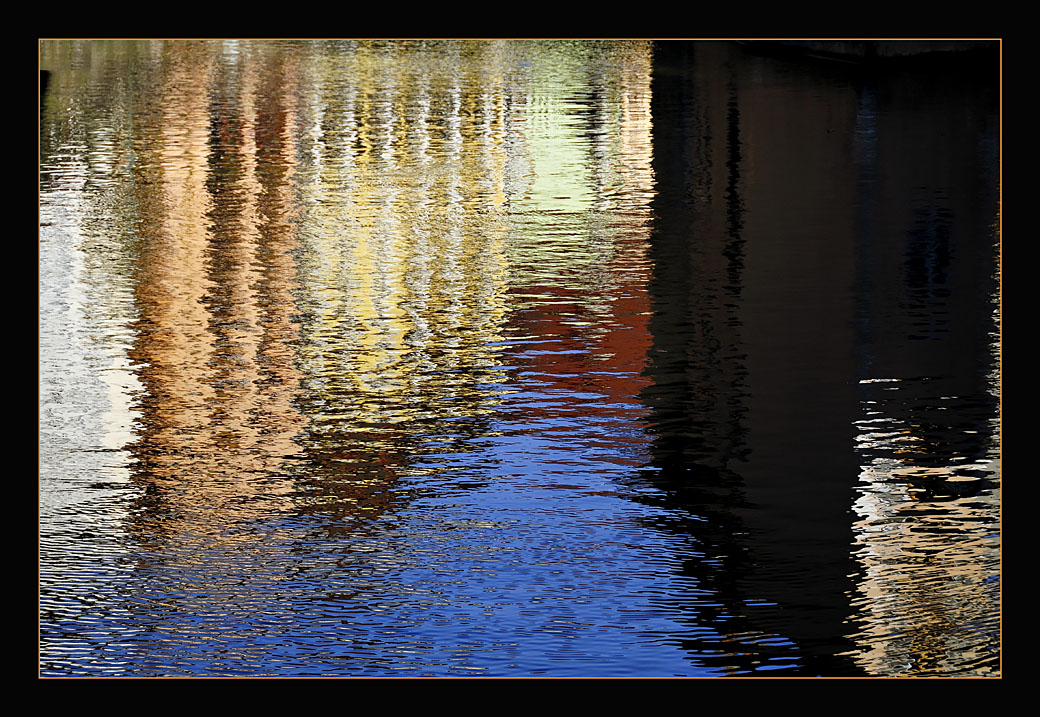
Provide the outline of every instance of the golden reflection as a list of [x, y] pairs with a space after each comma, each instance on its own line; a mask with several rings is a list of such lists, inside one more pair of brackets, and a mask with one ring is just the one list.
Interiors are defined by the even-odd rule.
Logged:
[[326, 467], [312, 477], [323, 482], [310, 498], [313, 505], [342, 505], [343, 515], [386, 506], [388, 486], [413, 457], [422, 454], [424, 442], [460, 430], [442, 421], [486, 416], [495, 403], [498, 359], [494, 346], [505, 314], [505, 219], [505, 90], [495, 73], [469, 79], [449, 57], [457, 48], [435, 48], [430, 55], [408, 52], [406, 47], [363, 44], [351, 52], [330, 52], [319, 57], [317, 87], [307, 98], [308, 112], [322, 130], [304, 135], [302, 155], [309, 160], [301, 187], [303, 205], [300, 304], [310, 319], [301, 333], [300, 360], [306, 377], [304, 403], [311, 420], [306, 443], [312, 462]]
[[[323, 466], [308, 477], [308, 505], [347, 516], [388, 508], [390, 483], [429, 453], [473, 449], [472, 436], [492, 430], [491, 417], [503, 401], [508, 367], [518, 359], [510, 340], [526, 319], [507, 313], [519, 290], [574, 302], [573, 317], [554, 323], [560, 307], [550, 302], [531, 309], [529, 330], [585, 341], [584, 359], [561, 353], [552, 371], [558, 388], [584, 395], [591, 375], [600, 392], [617, 399], [586, 406], [589, 413], [618, 411], [618, 401], [638, 410], [635, 397], [646, 380], [640, 376], [649, 340], [646, 247], [653, 185], [649, 103], [650, 48], [648, 43], [620, 43], [593, 65], [600, 98], [592, 116], [557, 92], [585, 87], [590, 79], [576, 64], [565, 78], [547, 55], [553, 47], [496, 43], [425, 45], [419, 53], [407, 43], [361, 43], [347, 52], [322, 49], [315, 59], [316, 80], [303, 112], [318, 129], [301, 134], [301, 310], [307, 316], [298, 350], [305, 384], [300, 402], [310, 419], [305, 442], [312, 465]], [[515, 51], [532, 61], [516, 63]]]
[[[575, 46], [562, 53], [551, 43], [392, 43], [311, 44], [173, 42], [133, 45], [148, 56], [146, 88], [134, 95], [125, 152], [135, 216], [124, 222], [135, 234], [134, 300], [137, 316], [129, 357], [140, 389], [131, 445], [133, 479], [145, 489], [140, 530], [228, 532], [223, 524], [283, 511], [315, 510], [364, 519], [389, 508], [391, 483], [425, 454], [474, 450], [472, 437], [490, 432], [515, 361], [529, 363], [558, 389], [584, 396], [591, 384], [605, 399], [585, 407], [588, 417], [636, 410], [648, 342], [647, 241], [653, 192], [649, 43]], [[533, 359], [508, 347], [518, 332], [557, 335], [582, 349]], [[527, 313], [511, 313], [525, 291], [540, 296]]]
[[[47, 507], [52, 556], [82, 548], [64, 539], [97, 508], [119, 525], [108, 537], [142, 561], [154, 557], [158, 572], [137, 569], [114, 611], [92, 615], [95, 581], [67, 593], [94, 625], [99, 617], [115, 629], [91, 633], [109, 654], [125, 626], [143, 651], [165, 638], [138, 634], [141, 621], [120, 622], [126, 596], [146, 602], [170, 583], [197, 588], [200, 603], [225, 617], [225, 586], [262, 602], [271, 595], [218, 561], [238, 550], [272, 580], [309, 566], [278, 560], [278, 546], [311, 550], [298, 530], [354, 531], [394, 508], [400, 478], [459, 466], [492, 480], [503, 457], [478, 439], [512, 429], [525, 438], [564, 437], [526, 462], [534, 473], [570, 470], [560, 451], [581, 451], [580, 461], [646, 466], [643, 392], [652, 382], [649, 283], [654, 273], [670, 273], [666, 258], [651, 272], [650, 239], [655, 193], [650, 43], [370, 42], [366, 43], [201, 42], [55, 43], [54, 111], [43, 131], [41, 222], [67, 223], [47, 237], [47, 250], [71, 252], [47, 264], [58, 277], [58, 328], [41, 340], [41, 372], [53, 423], [44, 436], [56, 503]], [[994, 449], [955, 465], [933, 448], [934, 427], [898, 407], [864, 401], [857, 446], [862, 466], [853, 551], [862, 568], [850, 619], [859, 662], [870, 675], [928, 675], [993, 664], [975, 645], [997, 645], [998, 490], [979, 490], [976, 475], [999, 476]], [[690, 352], [716, 358], [754, 334], [763, 346], [794, 346], [771, 327], [741, 328], [736, 295], [753, 284], [762, 300], [778, 272], [769, 252], [797, 257], [773, 240], [746, 274], [732, 216], [797, 205], [771, 195], [818, 139], [794, 144], [776, 139], [771, 96], [738, 106], [730, 87], [688, 96], [730, 98], [732, 104], [696, 101], [687, 121], [693, 226], [692, 273], [676, 283], [699, 305], [692, 341], [668, 343], [668, 330], [693, 316], [689, 297], [657, 304], [678, 317], [661, 322], [662, 352], [679, 357], [682, 388], [699, 386]], [[134, 483], [115, 511], [98, 500], [77, 518], [65, 518], [63, 460], [82, 460], [59, 439], [75, 432], [80, 408], [104, 431], [85, 451], [126, 451], [111, 463]], [[716, 426], [737, 425], [747, 387], [741, 361], [726, 357], [720, 374], [728, 383], [711, 415]], [[732, 176], [719, 145], [724, 126], [744, 138], [725, 141], [741, 171], [770, 191], [744, 207], [721, 196]], [[738, 629], [725, 635], [720, 652], [753, 651], [789, 633]], [[783, 372], [766, 372], [751, 408], [794, 394]], [[703, 460], [739, 461], [745, 437], [727, 429]], [[162, 630], [195, 634], [171, 591], [168, 604], [142, 613], [171, 619]], [[99, 377], [105, 405], [72, 403], [61, 391]], [[850, 274], [824, 262], [813, 270], [822, 297]], [[727, 598], [707, 581], [675, 598]], [[81, 484], [95, 479], [97, 460], [68, 472]], [[767, 455], [794, 455], [788, 444], [757, 439]], [[339, 589], [316, 573], [300, 594]], [[397, 557], [367, 564], [396, 581]], [[708, 63], [703, 80], [721, 88], [727, 75]], [[448, 466], [443, 454], [469, 452], [478, 460]], [[792, 423], [786, 434], [819, 439], [816, 429]], [[733, 561], [719, 575], [738, 583], [744, 567]], [[834, 304], [831, 324], [847, 326], [843, 305]], [[80, 650], [82, 623], [69, 622], [69, 633]], [[697, 628], [719, 612], [697, 607]], [[318, 521], [282, 520], [319, 512]], [[830, 204], [845, 213], [853, 199]]]
[[[165, 531], [191, 531], [231, 538], [227, 525], [289, 507], [289, 482], [277, 478], [286, 457], [298, 452], [292, 438], [301, 431], [304, 420], [292, 404], [299, 379], [289, 344], [295, 336], [292, 295], [294, 289], [291, 181], [294, 156], [290, 133], [295, 121], [292, 60], [237, 64], [220, 54], [216, 43], [173, 43], [164, 47], [162, 84], [146, 110], [160, 113], [157, 133], [139, 140], [142, 226], [145, 233], [137, 280], [138, 336], [131, 354], [147, 392], [142, 399], [139, 439], [131, 449], [137, 459], [136, 478], [148, 488], [149, 504], [159, 508], [141, 513], [142, 530], [153, 531], [152, 518], [162, 514]], [[279, 84], [262, 88], [264, 75], [278, 77]], [[221, 508], [220, 520], [212, 520], [214, 508]]]

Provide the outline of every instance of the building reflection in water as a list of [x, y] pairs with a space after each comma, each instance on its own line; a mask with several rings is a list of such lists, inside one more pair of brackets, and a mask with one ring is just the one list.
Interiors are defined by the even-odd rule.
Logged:
[[[157, 136], [141, 136], [137, 150], [142, 239], [135, 293], [139, 317], [132, 357], [142, 384], [138, 437], [130, 449], [136, 459], [133, 471], [144, 490], [136, 520], [142, 539], [191, 534], [226, 540], [235, 534], [225, 523], [244, 523], [289, 506], [293, 484], [281, 477], [285, 460], [298, 451], [293, 439], [305, 425], [293, 403], [299, 376], [292, 359], [295, 272], [290, 254], [293, 249], [290, 130], [294, 123], [292, 61], [238, 64], [230, 46], [221, 49], [207, 43], [166, 45], [161, 89], [151, 110], [161, 114]], [[259, 86], [267, 72], [282, 78], [278, 93]]]
[[[82, 653], [82, 632], [97, 626], [109, 607], [107, 596], [124, 584], [132, 567], [123, 537], [131, 507], [128, 496], [133, 494], [127, 446], [133, 436], [137, 417], [134, 397], [142, 388], [126, 352], [136, 315], [133, 299], [133, 194], [126, 179], [133, 161], [133, 117], [125, 102], [133, 93], [133, 82], [116, 71], [121, 59], [109, 44], [88, 45], [55, 43], [52, 58], [67, 69], [51, 82], [41, 104], [40, 245], [39, 257], [40, 313], [39, 573], [41, 635], [47, 635], [53, 648], [40, 665]], [[68, 87], [87, 88], [87, 92], [70, 92]]]
[[[653, 348], [649, 372], [655, 383], [644, 394], [651, 411], [655, 480], [691, 518], [675, 528], [693, 533], [701, 549], [685, 562], [685, 570], [716, 596], [698, 616], [724, 633], [726, 650], [746, 657], [719, 656], [742, 674], [770, 670], [811, 674], [842, 674], [852, 670], [834, 646], [848, 612], [848, 479], [856, 471], [851, 446], [850, 328], [853, 241], [834, 230], [849, 226], [842, 215], [853, 202], [842, 137], [827, 130], [844, 121], [849, 91], [823, 85], [815, 78], [781, 78], [788, 83], [781, 93], [767, 66], [757, 66], [732, 45], [661, 43], [656, 60], [654, 90], [655, 162], [659, 191], [652, 243]], [[708, 652], [721, 646], [693, 643], [691, 649]]]
[[[498, 350], [505, 313], [506, 269], [503, 208], [507, 200], [507, 125], [512, 98], [491, 44], [466, 50], [487, 58], [458, 57], [462, 46], [436, 43], [424, 52], [399, 43], [360, 45], [348, 53], [331, 49], [317, 57], [315, 82], [307, 96], [307, 121], [316, 131], [302, 137], [300, 307], [305, 318], [298, 352], [304, 375], [300, 405], [310, 418], [302, 443], [314, 472], [306, 476], [305, 510], [327, 510], [368, 520], [389, 506], [392, 482], [425, 453], [467, 449], [467, 441], [487, 431], [487, 416], [497, 404], [504, 376]], [[470, 63], [488, 68], [480, 83], [464, 76]]]
[[855, 146], [859, 169], [860, 212], [871, 220], [858, 222], [861, 231], [857, 269], [857, 335], [860, 414], [856, 421], [856, 451], [862, 465], [854, 509], [854, 554], [860, 566], [853, 616], [858, 662], [874, 675], [998, 674], [1000, 540], [999, 517], [999, 327], [994, 319], [999, 299], [998, 255], [999, 119], [995, 72], [979, 73], [970, 65], [953, 74], [909, 73], [888, 77], [860, 95], [857, 108]]
[[[635, 43], [585, 58], [581, 50], [568, 52], [547, 43], [534, 50], [541, 71], [530, 78], [533, 101], [520, 118], [522, 134], [529, 147], [531, 181], [511, 207], [514, 225], [510, 259], [512, 274], [511, 298], [517, 308], [507, 326], [510, 342], [505, 352], [517, 369], [513, 384], [528, 397], [510, 404], [508, 418], [518, 432], [537, 427], [559, 436], [555, 451], [585, 452], [592, 448], [606, 460], [632, 466], [642, 463], [640, 420], [646, 411], [636, 397], [648, 381], [643, 375], [649, 338], [647, 327], [649, 308], [646, 285], [649, 268], [646, 250], [654, 183], [651, 162], [649, 88], [651, 53], [648, 43]], [[616, 63], [623, 73], [595, 76], [601, 63]]]
[[[997, 137], [993, 88], [971, 76], [940, 83], [930, 73], [874, 76], [750, 55], [732, 43], [180, 42], [55, 44], [44, 49], [57, 71], [50, 82], [41, 138], [41, 519], [44, 608], [50, 663], [112, 670], [110, 638], [91, 642], [82, 631], [120, 636], [119, 659], [153, 672], [380, 671], [478, 664], [494, 653], [503, 671], [583, 665], [566, 641], [653, 658], [640, 669], [702, 674], [991, 674], [996, 668], [999, 557], [998, 364], [995, 357]], [[107, 583], [84, 567], [91, 549], [106, 556]], [[104, 489], [105, 524], [91, 516]]]
[[[655, 59], [654, 142], [658, 186], [653, 237], [651, 386], [645, 390], [653, 436], [654, 482], [668, 490], [671, 502], [702, 518], [674, 528], [694, 535], [704, 547], [684, 568], [720, 598], [699, 617], [719, 625], [751, 654], [743, 670], [787, 668], [806, 674], [987, 674], [997, 640], [996, 423], [993, 337], [997, 144], [993, 73], [980, 78], [950, 66], [929, 65], [890, 74], [754, 56], [726, 43], [659, 43]], [[957, 608], [966, 580], [976, 596]], [[849, 526], [852, 503], [859, 519]]]

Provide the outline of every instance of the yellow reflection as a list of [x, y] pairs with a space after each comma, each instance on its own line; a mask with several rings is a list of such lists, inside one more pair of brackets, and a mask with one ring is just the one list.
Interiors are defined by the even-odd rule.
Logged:
[[[388, 484], [426, 450], [473, 450], [468, 437], [487, 430], [505, 391], [511, 289], [542, 284], [542, 273], [581, 277], [588, 296], [558, 285], [560, 298], [575, 297], [588, 315], [560, 330], [579, 329], [592, 357], [565, 370], [559, 387], [581, 392], [582, 374], [594, 371], [601, 392], [631, 404], [645, 380], [640, 377], [648, 343], [647, 241], [652, 193], [649, 44], [622, 43], [553, 71], [552, 47], [503, 43], [432, 43], [420, 51], [408, 43], [358, 43], [347, 49], [319, 43], [285, 50], [271, 43], [157, 43], [153, 84], [137, 100], [133, 173], [141, 248], [136, 268], [137, 337], [130, 355], [143, 390], [133, 449], [136, 480], [162, 488], [163, 501], [187, 522], [203, 520], [203, 506], [235, 504], [226, 519], [329, 503], [348, 514], [384, 509]], [[570, 101], [557, 90], [577, 91], [589, 84], [595, 72], [596, 102]], [[291, 484], [283, 465], [298, 457]]]
[[356, 52], [328, 57], [327, 78], [349, 75], [353, 81], [346, 93], [330, 78], [310, 100], [324, 130], [310, 148], [314, 172], [305, 187], [308, 225], [305, 291], [318, 316], [303, 350], [308, 373], [335, 395], [342, 414], [391, 424], [408, 418], [431, 375], [458, 365], [486, 366], [494, 363], [486, 347], [504, 310], [499, 297], [504, 285], [501, 217], [503, 160], [500, 87], [462, 86], [456, 66], [446, 64], [424, 69], [422, 55], [386, 54], [364, 46]]
[[[586, 362], [573, 366], [567, 381], [582, 383], [591, 369], [604, 392], [631, 403], [638, 394], [647, 345], [646, 244], [653, 193], [650, 103], [650, 45], [624, 42], [562, 70], [551, 62], [552, 46], [501, 43], [359, 44], [346, 50], [324, 48], [314, 59], [314, 87], [304, 99], [307, 128], [301, 134], [301, 311], [312, 318], [302, 328], [299, 357], [305, 378], [304, 409], [311, 418], [306, 446], [323, 482], [312, 499], [352, 506], [381, 504], [388, 483], [426, 451], [473, 450], [463, 437], [486, 429], [506, 390], [506, 333], [516, 327], [508, 314], [516, 287], [540, 284], [543, 269], [557, 276], [579, 276], [585, 288], [579, 302], [592, 307], [587, 321], [574, 324], [593, 344]], [[592, 78], [602, 91], [592, 115], [559, 93], [585, 88]]]

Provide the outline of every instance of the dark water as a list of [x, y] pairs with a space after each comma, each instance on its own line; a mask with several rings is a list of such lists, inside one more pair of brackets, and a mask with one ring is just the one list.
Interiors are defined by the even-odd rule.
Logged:
[[877, 71], [756, 56], [731, 43], [557, 42], [42, 42], [40, 67], [51, 72], [40, 115], [40, 674], [47, 676], [898, 676], [999, 676], [999, 93], [996, 57]]

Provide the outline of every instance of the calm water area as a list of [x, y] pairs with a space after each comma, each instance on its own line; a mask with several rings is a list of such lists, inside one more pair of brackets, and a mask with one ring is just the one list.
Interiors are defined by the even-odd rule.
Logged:
[[762, 55], [736, 42], [475, 41], [471, 42], [42, 41], [39, 66], [50, 73], [40, 104], [39, 365], [39, 674], [43, 676], [989, 677], [1000, 676], [1000, 85], [997, 53], [873, 68]]

